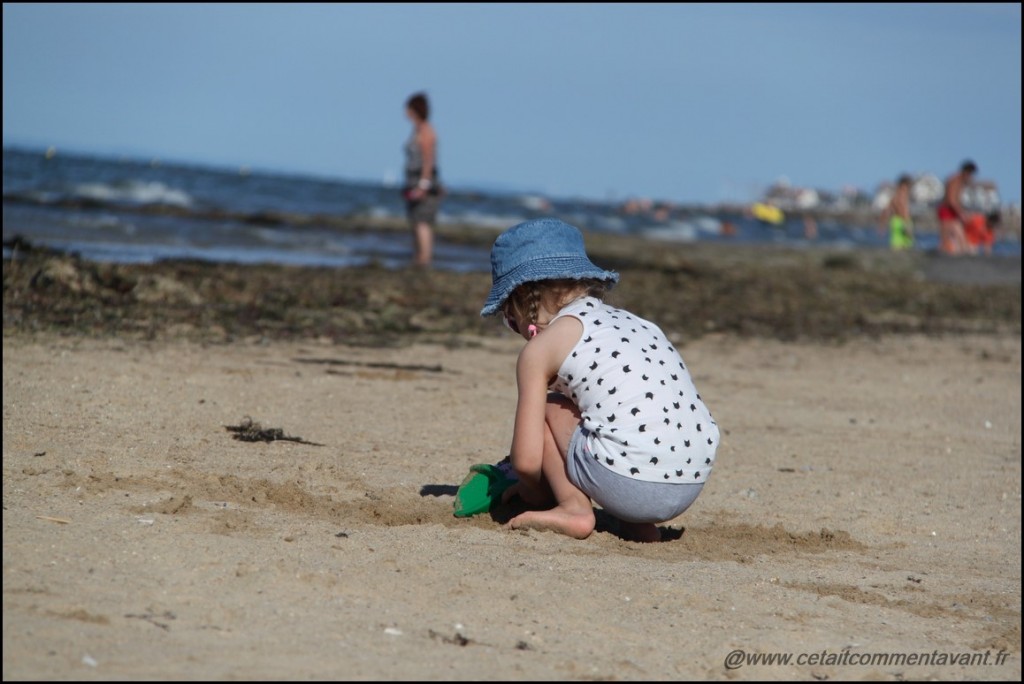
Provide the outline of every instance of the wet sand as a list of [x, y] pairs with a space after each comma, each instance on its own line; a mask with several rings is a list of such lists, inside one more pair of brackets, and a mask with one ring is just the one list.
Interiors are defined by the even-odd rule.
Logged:
[[[515, 403], [514, 364], [520, 341], [478, 313], [490, 276], [366, 268], [340, 271], [179, 263], [129, 267], [96, 266], [41, 252], [4, 264], [3, 427], [4, 678], [19, 679], [838, 679], [1020, 679], [1021, 366], [1019, 260], [1015, 284], [985, 275], [983, 285], [930, 278], [928, 256], [674, 246], [640, 251], [635, 242], [587, 239], [595, 261], [623, 272], [610, 300], [659, 322], [679, 348], [723, 432], [715, 471], [693, 508], [662, 527], [664, 542], [645, 545], [623, 540], [605, 517], [589, 540], [502, 529], [512, 509], [462, 520], [452, 516], [453, 491], [473, 463], [495, 462], [507, 452]], [[248, 419], [298, 440], [240, 441], [233, 429]], [[789, 664], [726, 663], [734, 650], [750, 658], [790, 654]]]

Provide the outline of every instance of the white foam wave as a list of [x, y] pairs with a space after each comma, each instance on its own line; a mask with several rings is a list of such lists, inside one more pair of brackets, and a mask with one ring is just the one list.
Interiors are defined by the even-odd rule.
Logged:
[[628, 232], [628, 226], [625, 220], [617, 216], [594, 216], [590, 219], [589, 223], [594, 229], [605, 232], [622, 233]]
[[186, 207], [193, 205], [193, 199], [185, 192], [157, 181], [128, 181], [112, 185], [101, 183], [85, 183], [74, 186], [72, 192], [75, 196], [100, 202], [127, 202], [135, 204], [159, 204]]
[[720, 234], [722, 229], [722, 223], [719, 219], [709, 216], [697, 216], [692, 222], [696, 229], [704, 233], [715, 235]]
[[527, 219], [521, 215], [509, 214], [485, 213], [472, 210], [462, 211], [457, 214], [451, 214], [442, 210], [439, 214], [439, 220], [444, 223], [462, 223], [489, 228], [499, 228], [504, 229], [522, 222]]
[[697, 240], [700, 228], [692, 223], [683, 221], [675, 221], [667, 225], [647, 227], [641, 230], [641, 234], [648, 239], [673, 242], [692, 242]]

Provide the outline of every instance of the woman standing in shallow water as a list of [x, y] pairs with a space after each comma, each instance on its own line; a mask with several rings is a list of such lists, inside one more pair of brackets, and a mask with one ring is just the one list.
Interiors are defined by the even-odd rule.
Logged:
[[433, 243], [433, 230], [440, 201], [441, 189], [437, 164], [437, 138], [435, 130], [429, 121], [429, 104], [425, 93], [417, 93], [409, 97], [406, 103], [406, 114], [414, 126], [405, 148], [405, 179], [403, 191], [407, 212], [415, 243], [414, 265], [427, 267], [432, 263]]

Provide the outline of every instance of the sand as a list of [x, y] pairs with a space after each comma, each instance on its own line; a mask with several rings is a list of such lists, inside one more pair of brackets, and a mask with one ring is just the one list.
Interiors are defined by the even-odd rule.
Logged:
[[[452, 517], [453, 490], [473, 463], [493, 462], [507, 453], [515, 401], [513, 376], [517, 339], [468, 337], [465, 345], [414, 344], [396, 349], [345, 347], [322, 341], [200, 345], [183, 339], [154, 342], [14, 335], [3, 345], [3, 679], [791, 679], [1020, 679], [1021, 349], [1019, 336], [889, 337], [834, 346], [708, 336], [680, 349], [724, 433], [715, 471], [694, 507], [663, 527], [667, 541], [645, 545], [622, 540], [607, 519], [588, 540], [502, 529], [500, 516]], [[227, 428], [248, 418], [313, 443], [237, 441]], [[724, 661], [732, 651], [819, 659], [833, 664], [750, 664], [729, 670]], [[906, 664], [909, 653], [975, 658], [975, 664]], [[877, 658], [905, 658], [899, 664], [837, 664], [840, 657]]]
[[[340, 679], [350, 680], [1007, 679], [1021, 677], [1021, 386], [1020, 261], [947, 261], [928, 255], [802, 252], [684, 246], [637, 252], [635, 244], [593, 241], [598, 261], [623, 271], [612, 300], [660, 323], [680, 350], [723, 434], [715, 470], [693, 508], [661, 527], [665, 541], [645, 545], [621, 539], [614, 521], [599, 515], [597, 532], [581, 542], [549, 532], [506, 530], [510, 507], [464, 520], [453, 516], [454, 490], [473, 464], [497, 462], [509, 448], [515, 402], [514, 367], [521, 340], [476, 314], [489, 286], [489, 275], [168, 264], [100, 268], [58, 255], [32, 254], [4, 265], [3, 416], [3, 679]], [[248, 421], [289, 440], [239, 441], [234, 430]]]

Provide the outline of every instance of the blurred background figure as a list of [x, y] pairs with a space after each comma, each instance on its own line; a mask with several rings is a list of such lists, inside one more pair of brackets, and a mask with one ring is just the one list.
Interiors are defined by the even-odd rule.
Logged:
[[972, 161], [968, 160], [963, 162], [958, 172], [950, 176], [946, 179], [943, 199], [939, 205], [937, 212], [940, 225], [940, 250], [947, 254], [962, 254], [970, 251], [965, 235], [965, 228], [966, 218], [962, 205], [962, 192], [969, 186], [977, 171], [977, 165]]
[[1000, 215], [996, 210], [987, 214], [979, 213], [972, 213], [964, 224], [966, 240], [968, 244], [970, 253], [975, 254], [982, 250], [986, 255], [991, 255], [995, 236], [995, 231], [1000, 221]]
[[888, 230], [890, 248], [895, 251], [912, 248], [914, 241], [912, 222], [910, 212], [910, 196], [912, 181], [911, 176], [903, 174], [898, 180], [896, 189], [891, 199], [882, 212], [880, 220], [880, 231]]
[[816, 240], [818, 236], [818, 228], [816, 219], [808, 214], [803, 217], [804, 235], [805, 239], [811, 241]]
[[433, 232], [442, 193], [437, 162], [437, 135], [429, 120], [429, 104], [426, 94], [421, 92], [410, 96], [406, 103], [406, 114], [413, 126], [411, 134], [405, 145], [405, 179], [403, 191], [409, 223], [413, 233], [415, 249], [413, 261], [416, 266], [430, 267], [433, 256]]

